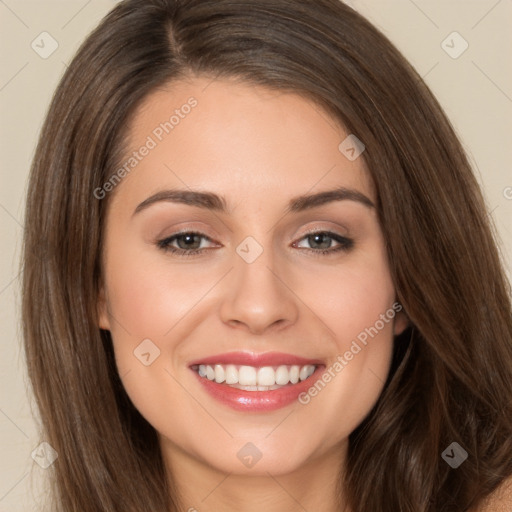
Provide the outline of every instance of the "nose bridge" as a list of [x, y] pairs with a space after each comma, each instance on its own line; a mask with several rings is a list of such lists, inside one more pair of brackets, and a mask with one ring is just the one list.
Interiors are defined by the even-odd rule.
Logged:
[[283, 271], [278, 257], [272, 247], [270, 237], [261, 234], [260, 238], [265, 240], [264, 245], [251, 236], [246, 237], [236, 248], [236, 256], [227, 294], [224, 299], [221, 310], [222, 320], [232, 325], [244, 324], [251, 332], [261, 332], [275, 324], [288, 324], [295, 321], [298, 313], [293, 293], [287, 288], [285, 276], [278, 275]]

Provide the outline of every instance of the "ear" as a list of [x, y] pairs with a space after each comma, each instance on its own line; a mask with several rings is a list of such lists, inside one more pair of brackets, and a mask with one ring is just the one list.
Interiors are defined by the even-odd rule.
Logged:
[[399, 335], [404, 332], [404, 331], [409, 325], [409, 319], [406, 314], [403, 310], [403, 306], [399, 305], [401, 309], [397, 311], [394, 321], [394, 336]]
[[108, 310], [108, 304], [105, 289], [103, 284], [101, 284], [98, 296], [97, 311], [98, 325], [100, 329], [110, 330], [110, 324]]

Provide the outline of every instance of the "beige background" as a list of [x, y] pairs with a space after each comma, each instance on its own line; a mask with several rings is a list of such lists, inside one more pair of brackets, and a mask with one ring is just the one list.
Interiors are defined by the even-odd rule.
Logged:
[[[2, 337], [0, 343], [0, 512], [18, 512], [35, 511], [43, 492], [45, 471], [32, 460], [31, 453], [40, 444], [31, 411], [19, 329], [19, 258], [27, 174], [38, 134], [52, 93], [79, 44], [116, 2], [106, 0], [46, 1], [0, 0], [0, 71], [1, 145], [0, 150], [0, 236], [2, 249], [0, 259], [0, 318]], [[494, 218], [503, 246], [503, 253], [509, 277], [512, 266], [512, 156], [511, 152], [512, 84], [511, 42], [512, 0], [353, 0], [348, 2], [384, 31], [423, 76], [446, 110], [469, 154], [486, 197], [490, 215]], [[30, 46], [44, 30], [58, 42], [58, 49], [46, 59], [41, 58]], [[456, 30], [470, 46], [456, 60], [447, 54], [440, 44]], [[460, 51], [464, 42], [457, 36], [446, 39], [451, 53]]]

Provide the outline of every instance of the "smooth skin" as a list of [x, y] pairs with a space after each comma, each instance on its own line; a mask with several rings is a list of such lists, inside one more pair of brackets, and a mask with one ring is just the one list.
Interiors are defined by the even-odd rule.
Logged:
[[[375, 192], [361, 156], [352, 162], [337, 148], [349, 133], [315, 103], [296, 94], [255, 87], [240, 81], [193, 77], [156, 91], [146, 98], [130, 123], [130, 152], [138, 150], [150, 136], [158, 143], [110, 194], [102, 259], [104, 281], [99, 302], [99, 327], [111, 331], [117, 365], [124, 387], [137, 409], [158, 432], [166, 464], [173, 474], [185, 511], [293, 512], [297, 510], [337, 511], [336, 485], [343, 470], [349, 435], [362, 421], [379, 398], [389, 369], [394, 336], [406, 329], [407, 321], [403, 313], [396, 314], [308, 405], [295, 403], [273, 412], [237, 412], [207, 395], [188, 365], [195, 359], [232, 351], [264, 352], [275, 351], [324, 360], [327, 368], [343, 355], [361, 332], [373, 325], [397, 301], [376, 209], [353, 199], [334, 201], [300, 212], [285, 212], [291, 198], [344, 187], [359, 192], [376, 204]], [[214, 193], [226, 198], [226, 213], [164, 200], [156, 202], [134, 213], [138, 205], [157, 192], [174, 188]], [[159, 142], [153, 131], [193, 96], [198, 104]], [[167, 245], [186, 252], [200, 247], [204, 252], [188, 257], [166, 251], [157, 244], [180, 231], [200, 232], [205, 237], [175, 239]], [[148, 367], [135, 357], [134, 350], [148, 338], [161, 352]], [[235, 250], [249, 236], [264, 250], [251, 264]], [[255, 445], [263, 457], [250, 469], [236, 455], [247, 442]], [[308, 236], [309, 232], [327, 232], [342, 237], [343, 244], [333, 238]], [[339, 247], [341, 251], [321, 254]]]

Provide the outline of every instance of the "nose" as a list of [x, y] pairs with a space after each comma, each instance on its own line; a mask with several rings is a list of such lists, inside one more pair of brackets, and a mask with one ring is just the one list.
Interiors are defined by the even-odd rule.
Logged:
[[282, 265], [278, 268], [270, 250], [265, 250], [253, 263], [248, 263], [235, 253], [234, 267], [226, 283], [226, 292], [220, 310], [221, 320], [231, 327], [247, 330], [253, 334], [262, 334], [272, 330], [281, 330], [293, 324], [297, 321], [299, 311], [298, 304], [299, 300], [293, 290], [287, 282], [287, 275]]

